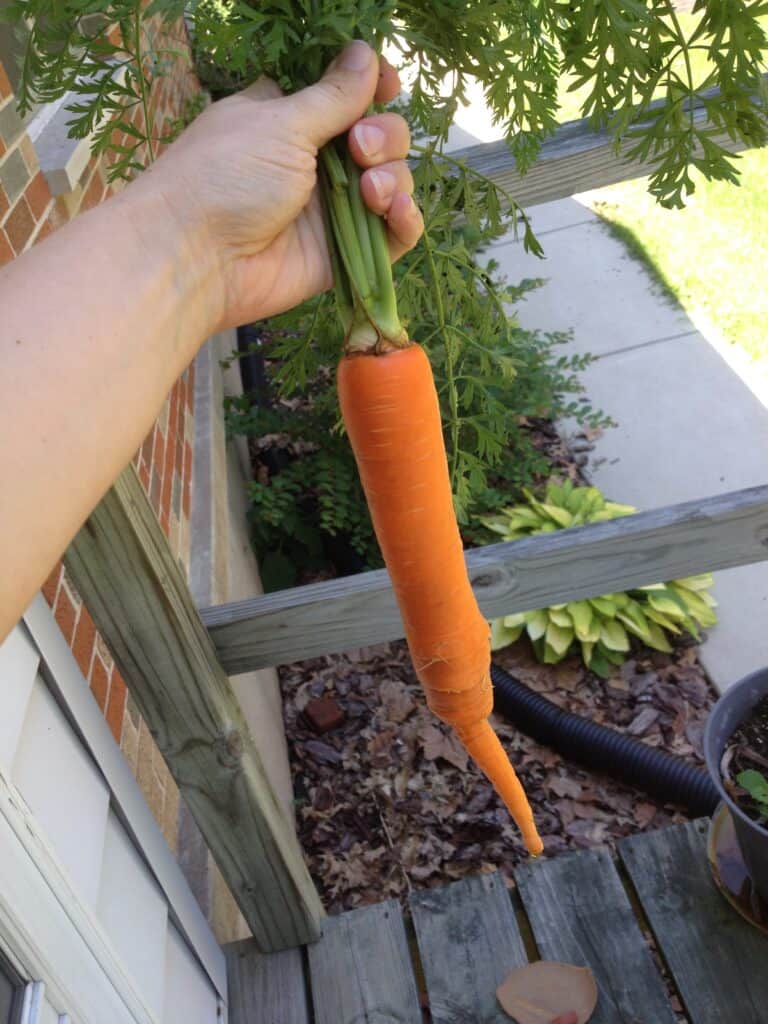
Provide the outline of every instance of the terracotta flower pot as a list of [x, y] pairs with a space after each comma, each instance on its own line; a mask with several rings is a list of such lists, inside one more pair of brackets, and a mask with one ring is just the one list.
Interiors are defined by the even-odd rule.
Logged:
[[768, 829], [750, 818], [731, 797], [724, 786], [720, 770], [721, 759], [726, 745], [734, 732], [749, 717], [751, 712], [760, 701], [768, 695], [768, 667], [752, 673], [728, 689], [720, 698], [709, 716], [704, 737], [704, 752], [709, 773], [732, 817], [741, 853], [756, 889], [764, 901], [768, 902]]

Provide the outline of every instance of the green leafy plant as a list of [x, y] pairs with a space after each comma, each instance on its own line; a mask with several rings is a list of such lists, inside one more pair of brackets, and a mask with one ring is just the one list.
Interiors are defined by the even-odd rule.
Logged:
[[[713, 179], [737, 180], [736, 161], [717, 140], [720, 134], [750, 147], [768, 138], [767, 95], [761, 75], [767, 43], [761, 20], [768, 12], [765, 0], [697, 4], [693, 19], [680, 19], [671, 0], [418, 0], [204, 0], [188, 5], [181, 0], [9, 0], [1, 15], [27, 32], [19, 101], [22, 108], [72, 92], [70, 133], [94, 138], [94, 151], [114, 156], [110, 177], [129, 178], [152, 160], [159, 144], [172, 138], [154, 125], [152, 91], [183, 49], [172, 40], [187, 39], [180, 18], [185, 13], [194, 26], [194, 50], [201, 75], [220, 96], [265, 73], [291, 91], [315, 80], [349, 39], [363, 37], [403, 66], [410, 99], [405, 109], [416, 136], [414, 176], [427, 223], [422, 245], [395, 269], [399, 311], [411, 337], [427, 346], [437, 374], [456, 507], [464, 525], [516, 451], [517, 420], [526, 406], [513, 404], [508, 391], [530, 356], [507, 313], [516, 292], [503, 289], [479, 257], [477, 248], [515, 227], [529, 252], [542, 251], [513, 195], [444, 150], [450, 125], [470, 86], [478, 82], [522, 172], [528, 168], [558, 124], [560, 86], [566, 81], [593, 127], [603, 128], [631, 159], [651, 160], [650, 191], [665, 205], [678, 206], [692, 189], [691, 166]], [[336, 365], [342, 332], [325, 297], [283, 320], [279, 373], [284, 395], [294, 395], [321, 367]], [[375, 237], [382, 252], [382, 228], [354, 207], [357, 170], [333, 144], [321, 156], [323, 186], [339, 212], [351, 210], [359, 237]], [[399, 328], [388, 269], [377, 283], [371, 313]], [[558, 409], [545, 373], [540, 415], [573, 405], [586, 419], [595, 414], [581, 398]], [[361, 310], [353, 310], [356, 285], [338, 292], [339, 306], [347, 330]], [[565, 379], [579, 368], [560, 359], [557, 372]], [[709, 125], [693, 116], [696, 101], [705, 103]], [[690, 54], [705, 54], [694, 70]]]
[[[537, 657], [546, 664], [557, 664], [573, 651], [578, 651], [588, 668], [606, 678], [614, 666], [622, 664], [629, 655], [631, 637], [636, 637], [647, 646], [663, 652], [672, 651], [667, 634], [689, 633], [699, 639], [699, 629], [715, 625], [715, 600], [708, 591], [713, 581], [710, 573], [664, 582], [503, 617], [492, 622], [492, 645], [495, 650], [514, 642], [525, 632], [531, 640]], [[596, 487], [574, 487], [570, 480], [562, 484], [549, 483], [543, 501], [526, 492], [527, 503], [510, 507], [482, 520], [485, 527], [506, 541], [611, 520], [633, 514], [636, 508], [607, 501]]]
[[297, 402], [283, 400], [266, 407], [253, 403], [247, 394], [225, 400], [225, 416], [228, 433], [248, 436], [255, 470], [254, 479], [248, 486], [249, 518], [265, 590], [278, 589], [296, 583], [299, 570], [314, 572], [349, 571], [382, 564], [356, 468], [347, 441], [336, 428], [336, 400], [327, 374], [322, 374], [297, 408]]
[[749, 769], [739, 773], [736, 778], [737, 783], [741, 786], [758, 805], [758, 809], [762, 817], [768, 819], [768, 780], [760, 771]]
[[[359, 558], [358, 569], [380, 567], [381, 560], [349, 445], [339, 428], [332, 363], [334, 356], [332, 345], [307, 348], [305, 340], [306, 319], [318, 311], [309, 306], [273, 320], [265, 328], [258, 352], [265, 357], [266, 376], [273, 390], [282, 392], [266, 407], [263, 396], [244, 395], [225, 403], [228, 434], [247, 436], [256, 473], [248, 490], [254, 542], [267, 590], [295, 581], [297, 566], [314, 572], [353, 571], [344, 564], [344, 548], [350, 548]], [[577, 374], [585, 359], [558, 354], [567, 337], [523, 330], [513, 324], [510, 330], [510, 352], [517, 372], [513, 376], [462, 391], [458, 410], [469, 422], [484, 421], [491, 400], [500, 403], [498, 434], [502, 448], [499, 454], [476, 466], [463, 493], [466, 510], [465, 536], [470, 543], [480, 539], [481, 533], [474, 524], [477, 516], [498, 508], [504, 498], [551, 475], [551, 464], [537, 446], [538, 435], [528, 418], [568, 416], [592, 422], [604, 420], [585, 401]], [[442, 363], [436, 363], [437, 385], [445, 402], [446, 384]], [[469, 370], [472, 349], [461, 364]], [[460, 442], [468, 446], [472, 439], [461, 433]]]

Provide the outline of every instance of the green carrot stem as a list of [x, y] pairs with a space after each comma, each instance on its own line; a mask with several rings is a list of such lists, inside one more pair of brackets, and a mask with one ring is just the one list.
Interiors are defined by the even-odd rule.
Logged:
[[[407, 343], [407, 335], [399, 320], [390, 259], [388, 238], [384, 221], [365, 207], [360, 191], [360, 171], [348, 153], [344, 141], [337, 140], [320, 150], [323, 173], [319, 176], [321, 196], [334, 239], [338, 258], [333, 268], [337, 297], [342, 296], [339, 312], [346, 331], [346, 348], [367, 351], [389, 347], [401, 347]], [[352, 305], [351, 318], [347, 300], [350, 296]], [[338, 281], [339, 276], [345, 279], [341, 286]]]
[[363, 200], [360, 185], [360, 173], [349, 152], [345, 146], [344, 165], [348, 182], [348, 193], [352, 215], [355, 225], [360, 246], [366, 274], [374, 296], [378, 295], [377, 267], [375, 261], [368, 219], [366, 215], [367, 208]]

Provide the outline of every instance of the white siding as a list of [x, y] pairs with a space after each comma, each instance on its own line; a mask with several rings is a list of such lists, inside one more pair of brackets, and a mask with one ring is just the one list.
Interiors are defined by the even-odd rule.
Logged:
[[114, 814], [109, 812], [97, 909], [97, 915], [128, 972], [141, 992], [146, 1003], [159, 1020], [163, 1009], [167, 908], [161, 892], [131, 840]]
[[109, 792], [98, 769], [82, 746], [42, 679], [38, 676], [34, 684], [11, 772], [11, 778], [42, 828], [72, 880], [75, 888], [83, 902], [92, 907], [96, 905], [109, 802]]
[[60, 1016], [47, 999], [44, 999], [40, 1008], [40, 1012], [36, 1024], [59, 1024]]
[[164, 1024], [218, 1024], [218, 1002], [216, 995], [203, 974], [194, 956], [173, 925], [168, 926], [166, 952], [165, 1005], [163, 1017]]
[[28, 988], [28, 1012], [23, 1024], [214, 1024], [222, 1024], [217, 1009], [227, 993], [224, 957], [187, 885], [89, 689], [44, 600], [40, 596], [0, 650], [0, 945], [20, 976], [36, 982]]
[[38, 651], [28, 636], [24, 627], [19, 625], [15, 627], [8, 637], [0, 646], [0, 768], [8, 774], [11, 768], [24, 718], [40, 660]]

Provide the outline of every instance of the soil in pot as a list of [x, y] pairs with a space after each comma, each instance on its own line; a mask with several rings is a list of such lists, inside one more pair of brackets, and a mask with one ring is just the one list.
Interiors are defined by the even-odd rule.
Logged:
[[731, 736], [725, 747], [721, 761], [721, 772], [725, 786], [731, 797], [749, 818], [768, 828], [768, 697], [764, 697], [755, 707], [750, 715]]

